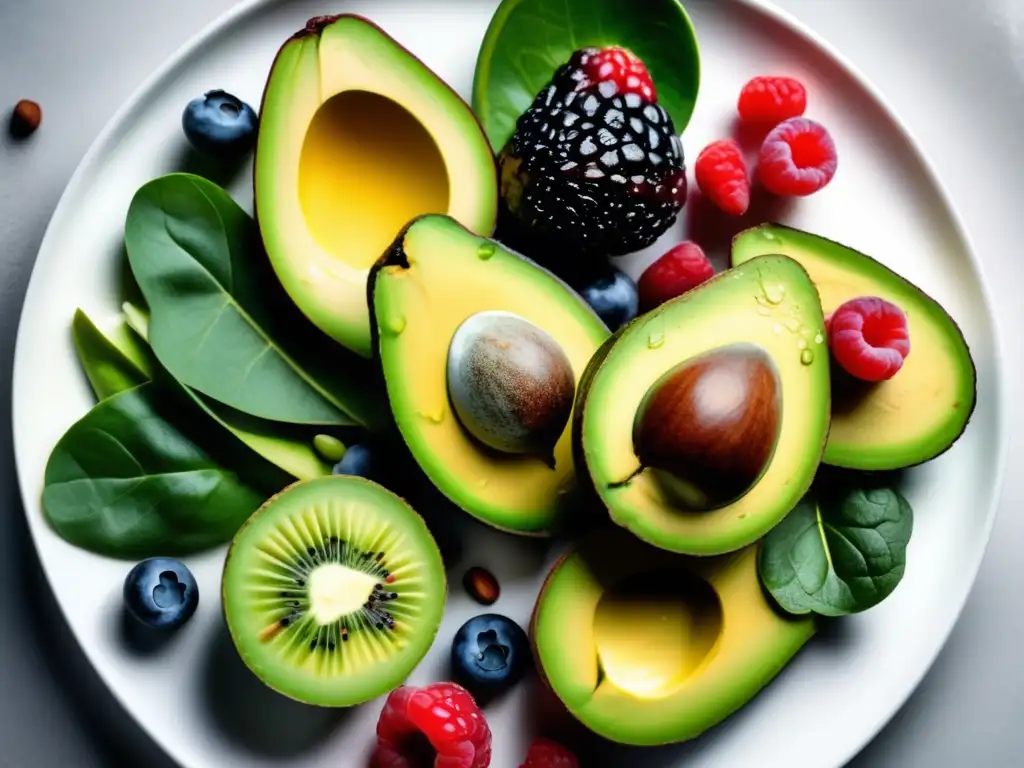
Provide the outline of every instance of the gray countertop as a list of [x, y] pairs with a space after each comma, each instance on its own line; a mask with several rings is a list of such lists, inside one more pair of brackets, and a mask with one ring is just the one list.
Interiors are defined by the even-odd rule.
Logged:
[[[1024, 200], [1024, 0], [778, 0], [778, 4], [828, 39], [874, 81], [909, 126], [944, 180], [984, 261], [1003, 327], [1021, 328], [1021, 258], [1017, 228]], [[0, 0], [0, 113], [21, 98], [33, 98], [44, 106], [44, 126], [31, 141], [17, 146], [0, 137], [0, 397], [9, 404], [11, 367], [19, 312], [37, 248], [59, 196], [82, 155], [113, 112], [163, 59], [231, 4], [234, 0]], [[6, 611], [0, 634], [0, 766], [125, 766], [170, 767], [90, 669], [57, 609], [29, 539], [14, 476], [9, 407], [0, 412], [0, 468], [5, 478], [0, 506], [0, 603]], [[859, 767], [1016, 766], [1024, 765], [1024, 664], [1020, 664], [1020, 638], [1024, 636], [1024, 570], [1019, 566], [1024, 520], [1019, 514], [1024, 488], [1012, 454], [1003, 507], [972, 596], [944, 652], [910, 702], [852, 765]], [[987, 253], [1017, 264], [996, 275]], [[1006, 361], [1018, 382], [1021, 364]]]

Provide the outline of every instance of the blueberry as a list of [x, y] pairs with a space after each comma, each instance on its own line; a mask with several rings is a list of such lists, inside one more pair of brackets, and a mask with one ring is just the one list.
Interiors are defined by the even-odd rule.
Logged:
[[514, 685], [524, 675], [530, 660], [530, 645], [526, 634], [520, 626], [505, 616], [493, 613], [476, 616], [465, 623], [455, 635], [452, 646], [451, 657], [453, 671], [459, 682], [476, 695], [495, 694]]
[[126, 577], [123, 588], [123, 597], [127, 610], [141, 623], [155, 629], [175, 629], [189, 620], [196, 610], [199, 598], [198, 588], [191, 572], [182, 562], [168, 558], [152, 558], [143, 561], [134, 566]]
[[359, 443], [348, 448], [342, 458], [333, 468], [333, 474], [342, 475], [354, 475], [371, 479], [374, 468], [373, 453], [370, 447], [365, 443]]
[[637, 316], [639, 304], [637, 284], [625, 273], [610, 265], [577, 289], [586, 302], [591, 306], [613, 333]]
[[218, 159], [235, 160], [249, 152], [254, 147], [259, 119], [251, 106], [223, 90], [212, 90], [190, 102], [183, 113], [182, 124], [186, 137], [197, 151]]

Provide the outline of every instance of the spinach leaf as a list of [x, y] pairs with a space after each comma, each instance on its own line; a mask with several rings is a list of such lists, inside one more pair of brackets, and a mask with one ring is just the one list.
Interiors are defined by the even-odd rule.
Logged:
[[759, 556], [759, 573], [763, 584], [785, 611], [795, 614], [817, 613], [826, 616], [839, 616], [860, 612], [877, 605], [894, 591], [904, 574], [907, 548], [912, 533], [913, 517], [911, 506], [896, 489], [879, 485], [866, 487], [842, 486], [811, 490], [778, 526], [764, 537]]
[[174, 425], [182, 422], [181, 401], [164, 381], [149, 381], [103, 400], [64, 434], [51, 453], [44, 475], [43, 508], [48, 522], [62, 538], [77, 546], [111, 557], [143, 558], [160, 554], [185, 555], [227, 542], [247, 518], [260, 506], [266, 494], [225, 468], [195, 441], [195, 437]]
[[127, 216], [125, 240], [130, 266], [151, 311], [150, 342], [157, 358], [179, 381], [215, 400], [251, 415], [274, 421], [310, 424], [377, 427], [387, 410], [386, 399], [370, 364], [327, 338], [300, 313], [280, 285], [263, 250], [257, 225], [223, 189], [201, 177], [175, 172], [146, 183], [134, 196]]
[[[332, 469], [314, 448], [314, 439], [319, 431], [306, 426], [267, 421], [244, 413], [206, 397], [186, 386], [181, 385], [186, 394], [212, 419], [254, 451], [296, 479], [307, 479], [330, 474]], [[147, 313], [126, 301], [123, 307], [127, 324], [139, 338], [148, 340], [149, 317]]]
[[517, 119], [573, 52], [581, 47], [616, 45], [628, 48], [646, 63], [658, 93], [658, 99], [672, 118], [677, 133], [682, 134], [694, 110], [700, 83], [700, 58], [696, 36], [687, 13], [678, 0], [648, 0], [640, 5], [614, 0], [504, 0], [494, 14], [478, 55], [473, 85], [472, 106], [484, 128], [494, 151], [498, 153], [514, 132]]
[[72, 324], [73, 340], [77, 355], [96, 397], [101, 400], [146, 382], [150, 377], [153, 363], [151, 353], [145, 345], [137, 341], [131, 329], [122, 321], [109, 336], [103, 333], [82, 310], [77, 309]]

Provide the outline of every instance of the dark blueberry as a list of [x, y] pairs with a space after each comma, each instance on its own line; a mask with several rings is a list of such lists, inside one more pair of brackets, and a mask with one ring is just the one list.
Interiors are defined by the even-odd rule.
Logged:
[[135, 565], [126, 577], [123, 588], [123, 598], [127, 609], [132, 616], [145, 625], [155, 629], [174, 629], [188, 621], [195, 612], [199, 599], [198, 587], [192, 574], [186, 566], [177, 560], [168, 558], [150, 558]]
[[469, 620], [457, 631], [452, 644], [451, 661], [454, 675], [468, 690], [477, 695], [488, 695], [495, 694], [512, 686], [524, 675], [530, 661], [530, 645], [526, 634], [520, 626], [505, 616], [493, 613], [480, 615]]
[[637, 285], [630, 277], [620, 270], [610, 266], [606, 270], [595, 276], [588, 282], [579, 286], [577, 290], [580, 294], [601, 318], [608, 327], [613, 332], [636, 317], [639, 305], [639, 299]]
[[354, 475], [371, 479], [374, 468], [373, 451], [367, 443], [359, 443], [348, 448], [342, 458], [333, 468], [333, 474], [342, 475]]
[[190, 102], [184, 111], [182, 119], [183, 130], [188, 140], [197, 151], [217, 159], [236, 160], [250, 151], [255, 143], [259, 119], [252, 107], [232, 95], [221, 90], [212, 90]]

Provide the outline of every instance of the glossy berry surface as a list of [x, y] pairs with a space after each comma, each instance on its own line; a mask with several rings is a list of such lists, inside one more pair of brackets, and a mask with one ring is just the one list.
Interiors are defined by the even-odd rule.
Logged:
[[169, 558], [151, 558], [138, 563], [128, 573], [123, 586], [123, 598], [126, 609], [132, 616], [143, 624], [154, 629], [169, 630], [179, 627], [189, 620], [197, 608], [199, 597], [198, 587], [190, 570], [180, 561]]
[[225, 91], [213, 90], [193, 100], [186, 106], [182, 118], [182, 126], [187, 139], [195, 149], [203, 154], [219, 160], [235, 160], [246, 154], [254, 147], [258, 128], [258, 118], [252, 107]]
[[825, 187], [832, 179], [837, 169], [838, 159], [835, 145], [829, 132], [820, 124], [802, 117], [783, 121], [767, 135], [760, 149], [758, 161], [758, 175], [762, 183], [772, 193], [782, 196], [807, 196]]
[[579, 768], [579, 763], [575, 755], [565, 747], [558, 743], [548, 739], [535, 739], [530, 746], [525, 761], [519, 768]]
[[640, 312], [645, 313], [707, 281], [714, 275], [714, 268], [702, 249], [695, 243], [688, 241], [675, 246], [650, 265], [641, 276], [638, 282]]
[[910, 351], [909, 327], [905, 313], [897, 305], [877, 297], [861, 297], [846, 302], [832, 313], [827, 324], [829, 347], [834, 360], [850, 375], [863, 381], [878, 382], [892, 378], [901, 368]]
[[371, 447], [365, 443], [359, 443], [348, 448], [339, 462], [333, 467], [332, 474], [341, 475], [354, 475], [369, 479], [373, 478], [374, 462], [374, 456]]
[[492, 734], [485, 718], [470, 693], [457, 684], [444, 682], [421, 688], [402, 686], [394, 690], [386, 700], [377, 725], [377, 745], [371, 760], [371, 768], [484, 768], [490, 766]]
[[608, 327], [613, 332], [636, 317], [638, 311], [639, 301], [637, 285], [627, 274], [609, 265], [606, 269], [600, 271], [579, 283], [578, 292]]
[[773, 125], [790, 118], [803, 116], [807, 105], [807, 93], [802, 83], [794, 78], [775, 76], [759, 76], [752, 79], [745, 84], [738, 99], [737, 108], [741, 120], [745, 122]]
[[639, 95], [647, 102], [654, 103], [657, 99], [653, 81], [643, 61], [629, 50], [615, 46], [601, 48], [586, 48], [576, 51], [571, 58], [567, 76], [573, 80], [575, 90], [580, 91], [598, 88], [601, 83], [614, 83], [617, 94], [633, 93]]
[[451, 663], [457, 679], [474, 693], [491, 695], [509, 688], [521, 679], [529, 665], [531, 656], [529, 640], [524, 630], [512, 620], [500, 614], [489, 613], [477, 616], [467, 621], [458, 631], [453, 640], [451, 651]]
[[742, 215], [747, 211], [750, 201], [750, 185], [746, 163], [741, 148], [734, 139], [714, 141], [702, 150], [695, 163], [695, 176], [699, 189], [719, 209], [731, 215]]

